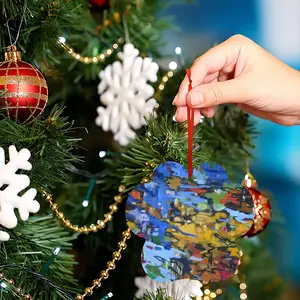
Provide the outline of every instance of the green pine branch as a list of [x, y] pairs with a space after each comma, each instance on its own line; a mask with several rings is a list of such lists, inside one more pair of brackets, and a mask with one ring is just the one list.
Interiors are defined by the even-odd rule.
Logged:
[[[162, 289], [156, 289], [158, 290], [154, 293], [148, 292], [142, 296], [140, 297], [135, 297], [134, 300], [172, 300], [172, 298], [166, 295], [165, 291]], [[181, 299], [177, 299], [175, 300], [179, 300]]]
[[[136, 185], [141, 182], [142, 178], [151, 176], [155, 166], [167, 161], [175, 161], [187, 167], [188, 150], [187, 145], [187, 133], [186, 124], [180, 124], [173, 122], [170, 116], [160, 116], [157, 118], [151, 117], [147, 122], [147, 131], [144, 136], [139, 136], [132, 142], [128, 148], [122, 155], [120, 160], [118, 160], [120, 173], [123, 182], [128, 188]], [[196, 167], [203, 162], [208, 160], [209, 156], [208, 152], [202, 150], [203, 141], [202, 134], [202, 125], [197, 125], [194, 130], [194, 143], [193, 162]], [[145, 164], [150, 163], [149, 167]]]
[[69, 122], [68, 119], [62, 116], [63, 109], [55, 107], [54, 108], [47, 119], [38, 118], [32, 123], [26, 125], [22, 125], [15, 122], [6, 117], [0, 120], [0, 145], [8, 154], [7, 150], [10, 145], [15, 145], [18, 150], [25, 148], [29, 149], [31, 153], [30, 161], [33, 167], [30, 176], [32, 185], [38, 189], [42, 187], [46, 187], [54, 188], [57, 183], [63, 183], [67, 181], [68, 177], [68, 170], [72, 164], [78, 162], [78, 158], [72, 153], [77, 146], [77, 140], [71, 135], [74, 130], [72, 122]]
[[[164, 44], [161, 38], [161, 33], [166, 29], [170, 27], [170, 20], [167, 18], [157, 18], [157, 12], [164, 9], [165, 4], [158, 0], [152, 1], [146, 0], [141, 8], [137, 8], [133, 1], [126, 1], [131, 3], [130, 5], [125, 3], [112, 3], [111, 9], [100, 14], [92, 13], [88, 10], [83, 11], [81, 30], [67, 30], [62, 34], [66, 39], [66, 43], [78, 53], [84, 56], [92, 57], [104, 53], [107, 49], [111, 49], [113, 45], [117, 42], [119, 38], [124, 38], [126, 42], [132, 42], [142, 55], [150, 53], [152, 57], [156, 58], [160, 56], [160, 50]], [[76, 83], [76, 94], [82, 94], [83, 99], [87, 97], [85, 94], [89, 86], [93, 83], [93, 90], [98, 82], [98, 74], [102, 70], [109, 64], [117, 60], [117, 53], [122, 50], [124, 44], [120, 44], [117, 50], [109, 57], [102, 62], [101, 61], [96, 64], [84, 64], [71, 57], [69, 53], [62, 54], [60, 63], [57, 67], [57, 75], [58, 79], [64, 78], [64, 85], [55, 92], [52, 96], [53, 101], [61, 98], [66, 99], [66, 97], [74, 92], [74, 83]], [[101, 25], [101, 30], [95, 30]], [[110, 25], [105, 25], [108, 20]], [[68, 72], [68, 77], [63, 76]]]
[[202, 133], [204, 142], [203, 149], [212, 153], [211, 160], [220, 164], [226, 168], [227, 173], [233, 177], [238, 174], [245, 172], [246, 168], [246, 164], [252, 156], [251, 151], [255, 148], [254, 144], [254, 140], [258, 133], [255, 128], [255, 124], [250, 119], [249, 115], [233, 105], [225, 105], [216, 109], [216, 113], [213, 119], [209, 119], [205, 118], [203, 121], [203, 128]]
[[[6, 24], [8, 18], [8, 25], [10, 29], [13, 43], [16, 39], [21, 20], [23, 19], [21, 30], [17, 44], [17, 46], [23, 53], [24, 59], [32, 62], [43, 63], [47, 65], [51, 65], [59, 63], [59, 58], [62, 52], [61, 46], [58, 43], [58, 38], [67, 30], [71, 31], [78, 29], [80, 24], [82, 13], [86, 8], [86, 1], [82, 0], [67, 1], [61, 0], [52, 1], [48, 0], [37, 1], [33, 0], [1, 0], [0, 21], [0, 29], [1, 33], [0, 40], [1, 50], [11, 44]], [[5, 16], [5, 10], [7, 15], [7, 20]]]
[[[226, 106], [219, 109], [213, 119], [204, 119], [202, 123], [194, 128], [194, 136], [193, 165], [197, 166], [204, 161], [211, 161], [216, 162], [224, 166], [228, 174], [233, 177], [237, 174], [241, 174], [245, 169], [246, 162], [251, 156], [250, 150], [254, 148], [253, 141], [253, 137], [257, 134], [253, 124], [245, 113], [232, 106], [228, 107]], [[152, 117], [147, 123], [147, 131], [145, 135], [139, 136], [135, 139], [123, 154], [119, 162], [120, 175], [125, 185], [129, 187], [136, 185], [145, 177], [149, 177], [153, 173], [154, 167], [166, 161], [174, 161], [187, 166], [187, 133], [186, 124], [179, 124], [172, 121], [170, 117], [160, 116], [156, 119]], [[150, 162], [150, 167], [145, 165]]]
[[[77, 236], [77, 234], [71, 235], [63, 228], [58, 226], [57, 222], [51, 215], [30, 218], [27, 222], [20, 222], [16, 229], [9, 231], [11, 239], [4, 243], [0, 244], [0, 249], [1, 265], [17, 265], [21, 267], [28, 268], [34, 272], [39, 273], [50, 258], [54, 250], [58, 247], [61, 249], [57, 256], [44, 275], [49, 280], [54, 284], [72, 293], [78, 292], [78, 282], [73, 278], [73, 270], [76, 263], [74, 257], [70, 252], [72, 248], [72, 242]], [[21, 287], [23, 291], [32, 295], [33, 299], [46, 300], [66, 299], [52, 287], [24, 271], [12, 268], [2, 269], [6, 277], [10, 279], [14, 279], [16, 285]], [[2, 300], [10, 299], [4, 295]]]

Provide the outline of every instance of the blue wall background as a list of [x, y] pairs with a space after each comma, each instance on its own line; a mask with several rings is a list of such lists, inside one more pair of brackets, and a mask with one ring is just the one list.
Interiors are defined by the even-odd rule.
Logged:
[[[166, 52], [173, 54], [176, 46], [182, 47], [184, 56], [188, 58], [194, 58], [215, 43], [219, 43], [234, 34], [239, 33], [247, 36], [293, 67], [299, 69], [300, 65], [300, 0], [294, 0], [197, 0], [193, 6], [173, 6], [164, 14], [176, 16], [175, 23], [181, 28], [181, 32], [168, 32], [164, 35], [167, 42]], [[284, 234], [279, 234], [277, 226], [270, 226], [268, 229], [273, 237], [271, 244], [274, 254], [278, 259], [281, 272], [289, 279], [300, 284], [300, 261], [299, 257], [300, 249], [300, 127], [284, 127], [265, 121], [256, 119], [258, 130], [262, 133], [255, 143], [257, 147], [255, 153], [256, 161], [252, 163], [251, 170], [259, 182], [260, 188], [270, 191], [278, 202], [282, 214], [285, 219]]]

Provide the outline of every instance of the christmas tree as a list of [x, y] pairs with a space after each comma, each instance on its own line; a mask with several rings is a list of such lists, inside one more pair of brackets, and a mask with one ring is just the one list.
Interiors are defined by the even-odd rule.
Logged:
[[[126, 199], [133, 188], [139, 184], [148, 182], [157, 166], [166, 161], [175, 161], [187, 167], [188, 138], [185, 124], [179, 124], [173, 121], [174, 108], [172, 102], [185, 71], [184, 64], [175, 70], [163, 69], [155, 62], [161, 57], [160, 50], [163, 45], [161, 35], [166, 28], [170, 28], [169, 20], [157, 16], [169, 3], [157, 0], [56, 0], [3, 0], [1, 4], [1, 48], [5, 49], [0, 67], [0, 106], [1, 110], [0, 131], [0, 207], [1, 299], [120, 299], [134, 299], [137, 288], [134, 283], [136, 277], [145, 276], [140, 259], [144, 241], [129, 230], [125, 219]], [[224, 166], [231, 179], [242, 180], [246, 162], [250, 159], [256, 133], [255, 126], [246, 114], [231, 106], [219, 107], [213, 119], [204, 119], [194, 130], [193, 164], [197, 166], [209, 159]], [[280, 299], [284, 285], [278, 274], [267, 248], [267, 230], [257, 237], [238, 241], [243, 254], [239, 270], [227, 281], [213, 284], [203, 281], [203, 299]], [[138, 299], [171, 299], [166, 289], [153, 288], [149, 282], [149, 289]], [[183, 287], [178, 286], [178, 300], [183, 298], [180, 292]]]

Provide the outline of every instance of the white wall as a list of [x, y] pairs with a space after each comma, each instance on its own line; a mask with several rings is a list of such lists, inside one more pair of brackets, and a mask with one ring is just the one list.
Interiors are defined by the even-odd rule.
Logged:
[[261, 28], [261, 44], [276, 56], [290, 64], [299, 64], [300, 60], [300, 0], [258, 0], [257, 3], [259, 7]]

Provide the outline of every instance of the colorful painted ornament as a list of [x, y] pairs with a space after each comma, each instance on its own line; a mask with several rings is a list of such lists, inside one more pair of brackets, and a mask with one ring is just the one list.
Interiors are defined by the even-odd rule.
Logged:
[[147, 275], [154, 280], [164, 282], [182, 279], [192, 279], [209, 282], [219, 282], [232, 276], [239, 266], [240, 252], [235, 242], [236, 238], [244, 236], [250, 229], [253, 224], [254, 215], [253, 208], [253, 199], [247, 190], [241, 185], [230, 184], [225, 170], [219, 165], [205, 163], [193, 170], [193, 177], [188, 179], [187, 170], [181, 165], [175, 162], [166, 162], [156, 168], [151, 182], [138, 185], [129, 195], [126, 208], [127, 224], [136, 235], [145, 239], [142, 255], [142, 265]]
[[31, 121], [37, 117], [44, 109], [48, 100], [48, 89], [46, 81], [41, 72], [33, 66], [28, 63], [21, 60], [21, 53], [17, 50], [15, 46], [10, 46], [5, 54], [5, 61], [0, 66], [0, 90], [5, 91], [3, 95], [0, 96], [0, 109], [4, 110], [9, 118], [21, 123], [25, 123]]
[[264, 231], [268, 225], [271, 219], [271, 216], [272, 212], [270, 203], [267, 196], [256, 189], [252, 188], [247, 188], [250, 193], [253, 199], [254, 203], [254, 222], [251, 228], [247, 233], [245, 236], [247, 238], [252, 237]]

